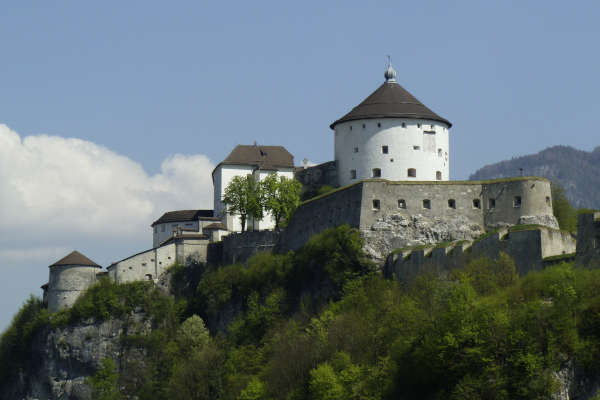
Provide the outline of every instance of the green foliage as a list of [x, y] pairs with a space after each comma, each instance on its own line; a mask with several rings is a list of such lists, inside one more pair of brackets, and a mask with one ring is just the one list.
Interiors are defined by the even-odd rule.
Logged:
[[14, 377], [17, 372], [24, 368], [27, 364], [36, 361], [31, 359], [31, 344], [34, 337], [48, 322], [48, 314], [41, 300], [31, 295], [14, 317], [9, 327], [4, 331], [0, 337], [0, 384], [7, 382]]
[[288, 179], [282, 176], [278, 178], [276, 173], [270, 174], [260, 183], [264, 199], [264, 210], [270, 212], [275, 220], [275, 229], [279, 228], [282, 221], [288, 221], [298, 206], [300, 201], [300, 193], [302, 186], [299, 182], [294, 179]]
[[302, 194], [301, 199], [301, 201], [305, 201], [319, 196], [324, 195], [331, 192], [335, 190], [335, 188], [331, 186], [327, 185], [322, 185], [318, 187], [313, 189], [308, 190]]
[[552, 198], [553, 213], [558, 222], [560, 228], [568, 231], [575, 232], [577, 229], [577, 213], [575, 208], [571, 204], [567, 197], [566, 193], [563, 187], [556, 182], [553, 182], [551, 186]]
[[469, 282], [478, 293], [484, 295], [490, 294], [496, 291], [500, 288], [505, 288], [517, 282], [518, 276], [514, 260], [504, 252], [500, 252], [498, 258], [493, 261], [486, 257], [482, 257], [469, 262], [460, 276], [463, 279]]
[[235, 176], [226, 187], [222, 201], [227, 205], [227, 211], [230, 215], [239, 214], [243, 231], [245, 230], [246, 222], [248, 217], [252, 217], [257, 220], [261, 220], [263, 216], [263, 195], [262, 188], [252, 175], [248, 175], [244, 177], [240, 176]]
[[96, 374], [87, 378], [87, 382], [90, 386], [92, 391], [92, 400], [118, 400], [122, 399], [118, 386], [118, 381], [119, 377], [115, 363], [112, 358], [105, 358], [101, 361], [101, 365]]

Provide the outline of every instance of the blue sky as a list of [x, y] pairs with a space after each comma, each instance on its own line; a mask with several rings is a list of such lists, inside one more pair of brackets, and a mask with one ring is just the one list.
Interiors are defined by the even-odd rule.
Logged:
[[237, 144], [281, 144], [293, 153], [298, 164], [305, 158], [322, 163], [333, 158], [333, 135], [328, 125], [355, 106], [382, 83], [387, 54], [391, 55], [401, 84], [425, 104], [454, 124], [451, 133], [451, 176], [461, 180], [485, 164], [563, 144], [589, 151], [600, 144], [597, 123], [600, 107], [599, 2], [515, 1], [494, 2], [474, 1], [437, 2], [363, 1], [246, 2], [60, 1], [4, 3], [0, 14], [0, 125], [0, 158], [0, 244], [5, 278], [0, 283], [0, 330], [5, 326], [29, 293], [39, 294], [39, 286], [47, 281], [47, 266], [74, 247], [104, 265], [151, 246], [150, 223], [170, 208], [211, 208], [210, 169]]

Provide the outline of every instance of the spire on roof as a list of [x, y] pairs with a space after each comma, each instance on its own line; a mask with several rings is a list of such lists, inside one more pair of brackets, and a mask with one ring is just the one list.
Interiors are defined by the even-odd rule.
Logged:
[[384, 72], [384, 76], [387, 82], [393, 83], [397, 82], [396, 79], [397, 74], [395, 70], [392, 66], [391, 60], [391, 56], [388, 55], [388, 65], [386, 71]]

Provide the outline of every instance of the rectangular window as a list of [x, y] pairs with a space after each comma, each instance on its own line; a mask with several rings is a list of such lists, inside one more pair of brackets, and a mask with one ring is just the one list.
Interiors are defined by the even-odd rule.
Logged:
[[478, 209], [482, 208], [481, 207], [481, 203], [479, 199], [474, 199], [473, 202], [473, 208]]
[[422, 148], [420, 146], [416, 145], [414, 145], [413, 148], [413, 150], [419, 150]]
[[388, 150], [389, 150], [387, 145], [383, 145], [382, 148], [382, 153], [384, 154], [388, 154]]
[[490, 209], [494, 209], [496, 207], [496, 203], [495, 199], [491, 198], [489, 200], [488, 208]]
[[372, 176], [373, 178], [377, 178], [381, 177], [381, 169], [377, 168], [374, 168], [372, 171]]
[[403, 199], [399, 199], [398, 202], [398, 208], [401, 209], [406, 209], [406, 201]]
[[359, 148], [358, 147], [354, 147], [354, 153], [358, 153], [359, 152]]
[[350, 175], [351, 179], [356, 179], [357, 174], [356, 173], [356, 169], [355, 171], [354, 169], [350, 171]]
[[516, 208], [520, 208], [522, 204], [522, 200], [520, 196], [515, 196], [513, 202], [513, 207]]
[[373, 209], [374, 210], [380, 210], [380, 201], [379, 199], [375, 199], [372, 201]]
[[448, 202], [448, 208], [455, 209], [456, 209], [456, 203], [455, 199], [449, 199]]
[[423, 209], [431, 209], [431, 201], [429, 199], [425, 199], [424, 201], [423, 199]]

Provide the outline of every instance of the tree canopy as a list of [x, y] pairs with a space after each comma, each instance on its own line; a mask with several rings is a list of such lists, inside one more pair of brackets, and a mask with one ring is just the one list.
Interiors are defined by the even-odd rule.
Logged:
[[227, 212], [231, 215], [238, 214], [240, 218], [242, 227], [242, 233], [246, 228], [246, 221], [250, 216], [256, 220], [261, 220], [263, 216], [263, 199], [261, 187], [251, 174], [246, 176], [235, 176], [227, 186], [222, 200], [227, 205]]
[[293, 213], [298, 206], [300, 201], [300, 193], [302, 185], [294, 179], [288, 179], [282, 176], [278, 177], [274, 172], [264, 179], [261, 183], [263, 189], [264, 203], [264, 207], [265, 211], [270, 211], [275, 221], [275, 228], [279, 228], [282, 218], [287, 222]]

